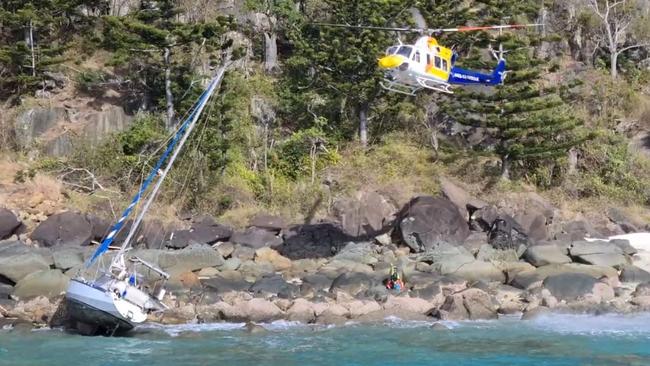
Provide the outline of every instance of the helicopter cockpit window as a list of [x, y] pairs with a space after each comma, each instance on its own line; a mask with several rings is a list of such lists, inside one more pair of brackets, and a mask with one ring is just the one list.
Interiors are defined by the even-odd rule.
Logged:
[[390, 55], [395, 54], [399, 47], [397, 46], [393, 46], [389, 48], [388, 49], [386, 52], [387, 55]]
[[420, 62], [420, 52], [418, 51], [416, 51], [413, 57], [413, 60], [418, 63]]
[[434, 59], [434, 64], [436, 68], [441, 69], [441, 58], [437, 56], [435, 56]]
[[397, 52], [396, 54], [402, 55], [403, 56], [409, 59], [412, 51], [412, 47], [408, 46], [401, 46]]

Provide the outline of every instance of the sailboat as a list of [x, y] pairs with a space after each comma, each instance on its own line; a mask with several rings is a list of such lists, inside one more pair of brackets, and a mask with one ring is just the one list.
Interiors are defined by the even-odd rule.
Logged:
[[[221, 66], [197, 101], [188, 117], [180, 126], [157, 162], [120, 218], [112, 227], [97, 249], [85, 264], [86, 277], [82, 272], [70, 280], [65, 296], [67, 308], [68, 324], [82, 334], [91, 335], [99, 334], [112, 335], [125, 332], [146, 321], [150, 313], [164, 311], [167, 307], [162, 301], [166, 292], [164, 288], [165, 283], [169, 278], [169, 274], [152, 264], [136, 256], [127, 256], [131, 242], [145, 214], [155, 197], [162, 183], [195, 126], [204, 108], [222, 80], [226, 66]], [[150, 186], [155, 181], [154, 186], [149, 192], [136, 219], [131, 226], [127, 236], [108, 266], [101, 266], [102, 256], [106, 253], [132, 212], [138, 205]], [[157, 275], [157, 280], [152, 283], [145, 284], [137, 274], [144, 270]], [[94, 264], [96, 269], [91, 276], [86, 275]], [[166, 161], [166, 166], [161, 170]]]

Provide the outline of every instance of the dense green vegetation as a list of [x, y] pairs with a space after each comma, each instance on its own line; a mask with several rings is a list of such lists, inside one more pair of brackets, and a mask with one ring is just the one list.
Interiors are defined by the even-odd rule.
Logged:
[[[437, 34], [440, 43], [456, 47], [462, 67], [489, 70], [496, 63], [485, 50], [500, 43], [506, 48], [509, 72], [505, 85], [489, 90], [465, 89], [448, 96], [425, 91], [414, 98], [385, 92], [379, 85], [382, 76], [376, 65], [376, 58], [397, 39], [395, 33], [316, 26], [315, 22], [394, 26], [416, 25], [407, 0], [247, 0], [229, 15], [216, 12], [219, 1], [166, 0], [134, 1], [128, 12], [115, 8], [115, 2], [103, 0], [31, 0], [0, 3], [0, 98], [15, 106], [41, 88], [51, 71], [70, 73], [66, 65], [74, 65], [77, 91], [86, 95], [100, 94], [105, 83], [117, 84], [125, 107], [137, 115], [133, 126], [99, 149], [80, 146], [69, 159], [76, 165], [86, 166], [124, 192], [131, 191], [148, 164], [145, 157], [152, 154], [194, 101], [211, 70], [221, 62], [234, 61], [218, 95], [213, 101], [167, 185], [165, 197], [181, 206], [237, 216], [263, 207], [307, 218], [318, 204], [328, 209], [332, 195], [365, 187], [383, 188], [398, 186], [411, 192], [435, 192], [437, 174], [458, 174], [468, 183], [486, 184], [503, 178], [576, 197], [602, 197], [646, 205], [650, 197], [650, 162], [630, 149], [626, 137], [614, 131], [616, 120], [637, 118], [643, 124], [649, 73], [641, 61], [649, 56], [644, 47], [631, 47], [618, 53], [617, 74], [611, 73], [611, 50], [601, 42], [604, 26], [588, 2], [489, 0], [461, 1], [423, 1], [416, 4], [429, 27], [542, 21], [548, 24], [546, 29], [496, 33]], [[637, 25], [618, 49], [643, 43], [644, 30]], [[460, 127], [483, 131], [480, 143], [451, 131]], [[101, 58], [103, 69], [79, 68], [87, 58]], [[626, 10], [637, 22], [648, 14], [629, 10], [639, 4], [629, 1]], [[586, 65], [578, 74], [568, 69], [578, 61]], [[579, 157], [577, 164], [569, 165], [569, 148]], [[414, 41], [418, 34], [401, 34], [402, 42]]]

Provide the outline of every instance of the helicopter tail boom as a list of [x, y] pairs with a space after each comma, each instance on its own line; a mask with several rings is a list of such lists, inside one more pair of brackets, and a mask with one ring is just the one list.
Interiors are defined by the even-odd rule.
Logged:
[[506, 63], [504, 59], [500, 59], [497, 65], [491, 74], [486, 74], [478, 72], [457, 67], [452, 67], [449, 79], [449, 84], [466, 85], [478, 84], [485, 85], [499, 85], [503, 83], [505, 76]]

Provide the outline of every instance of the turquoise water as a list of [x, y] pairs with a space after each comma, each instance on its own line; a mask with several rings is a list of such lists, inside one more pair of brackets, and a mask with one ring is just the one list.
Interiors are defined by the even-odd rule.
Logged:
[[611, 315], [598, 316], [554, 315], [530, 321], [506, 320], [483, 322], [446, 323], [451, 330], [432, 330], [429, 323], [388, 320], [382, 325], [349, 325], [338, 327], [310, 326], [281, 322], [264, 325], [269, 331], [263, 334], [247, 334], [240, 324], [213, 324], [174, 326], [152, 326], [138, 329], [132, 336], [120, 338], [95, 337], [89, 338], [65, 333], [59, 330], [19, 331], [0, 330], [0, 365], [175, 365], [404, 365], [650, 365], [650, 313], [631, 316]]

